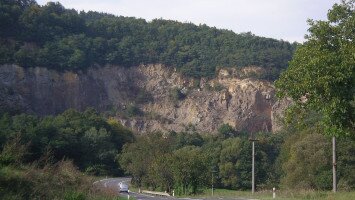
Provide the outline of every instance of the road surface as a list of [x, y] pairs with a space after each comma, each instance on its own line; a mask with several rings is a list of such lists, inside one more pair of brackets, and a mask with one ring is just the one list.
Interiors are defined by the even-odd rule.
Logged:
[[131, 178], [107, 178], [109, 179], [105, 179], [98, 181], [94, 182], [94, 185], [98, 187], [103, 187], [108, 189], [108, 191], [112, 192], [117, 195], [126, 196], [130, 195], [130, 197], [133, 197], [138, 200], [223, 200], [250, 200], [252, 199], [238, 198], [229, 198], [231, 197], [226, 198], [216, 197], [196, 198], [186, 198], [166, 197], [155, 196], [151, 195], [138, 193], [133, 192], [125, 193], [119, 193], [119, 188], [118, 184], [121, 182], [125, 182], [125, 183], [129, 184], [131, 180]]

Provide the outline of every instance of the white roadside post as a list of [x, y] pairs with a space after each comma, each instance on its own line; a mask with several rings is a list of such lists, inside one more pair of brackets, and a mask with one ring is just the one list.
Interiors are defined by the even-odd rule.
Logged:
[[276, 196], [276, 190], [274, 186], [273, 191], [273, 197], [275, 200]]
[[174, 189], [172, 195], [173, 193], [173, 198], [175, 196]]

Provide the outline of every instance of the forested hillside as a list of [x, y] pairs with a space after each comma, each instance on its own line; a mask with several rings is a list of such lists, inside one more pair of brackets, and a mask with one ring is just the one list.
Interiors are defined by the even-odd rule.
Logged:
[[121, 151], [123, 144], [134, 140], [132, 133], [121, 125], [114, 119], [105, 119], [91, 108], [83, 112], [79, 112], [72, 110], [68, 110], [60, 115], [54, 116], [40, 117], [33, 115], [22, 114], [13, 116], [5, 113], [0, 115], [0, 199], [71, 199], [75, 200], [92, 199], [114, 199], [115, 194], [109, 193], [106, 191], [100, 191], [92, 186], [94, 179], [89, 176], [96, 175], [122, 175], [123, 173], [119, 166], [116, 158], [117, 154]]
[[[28, 115], [24, 114], [12, 116], [3, 113], [0, 117], [0, 148], [6, 147], [6, 142], [19, 140], [16, 142], [27, 146], [26, 152], [22, 152], [23, 160], [27, 163], [42, 159], [47, 155], [51, 156], [51, 161], [56, 162], [66, 158], [72, 160], [79, 169], [88, 173], [97, 175], [101, 174], [122, 175], [122, 171], [117, 168], [117, 164], [115, 157], [125, 143], [133, 141], [133, 136], [130, 130], [126, 129], [114, 119], [105, 119], [93, 109], [89, 109], [84, 112], [78, 112], [74, 110], [68, 110], [60, 115], [41, 118], [33, 115]], [[12, 164], [20, 159], [15, 156], [22, 149], [16, 148], [4, 152], [0, 156], [0, 165]]]
[[25, 67], [41, 66], [58, 70], [76, 70], [85, 69], [91, 66], [102, 66], [106, 64], [111, 64], [123, 67], [136, 66], [140, 64], [159, 63], [176, 68], [185, 75], [195, 77], [209, 77], [214, 76], [216, 67], [241, 67], [255, 65], [266, 68], [268, 73], [261, 78], [273, 80], [278, 77], [279, 72], [287, 67], [295, 49], [296, 45], [289, 42], [255, 36], [251, 33], [245, 33], [237, 34], [228, 30], [222, 30], [204, 25], [195, 25], [191, 23], [183, 23], [160, 19], [156, 19], [150, 22], [132, 17], [115, 16], [109, 14], [94, 12], [78, 12], [72, 9], [66, 9], [59, 3], [51, 3], [41, 6], [32, 0], [0, 0], [0, 64], [15, 63]]

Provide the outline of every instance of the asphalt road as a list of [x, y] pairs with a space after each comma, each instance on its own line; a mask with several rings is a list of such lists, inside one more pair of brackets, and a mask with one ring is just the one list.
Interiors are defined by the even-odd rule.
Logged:
[[185, 198], [165, 197], [156, 196], [145, 194], [137, 193], [133, 192], [125, 193], [119, 193], [119, 188], [118, 184], [121, 182], [125, 182], [125, 183], [129, 184], [131, 180], [131, 178], [107, 178], [109, 179], [105, 179], [98, 181], [94, 182], [94, 186], [100, 187], [107, 188], [107, 191], [119, 195], [124, 196], [128, 196], [133, 197], [138, 200], [175, 200], [173, 199], [180, 200], [223, 200], [249, 200], [251, 199], [239, 198], [226, 198], [216, 197], [196, 198]]
[[118, 186], [120, 182], [125, 182], [128, 186], [131, 179], [129, 178], [107, 178], [109, 179], [105, 179], [98, 181], [97, 180], [94, 184], [95, 186], [100, 187], [107, 188], [107, 191], [112, 192], [118, 195], [125, 196], [127, 197], [128, 195], [131, 197], [133, 197], [138, 200], [159, 200], [168, 199], [172, 200], [177, 198], [169, 197], [161, 197], [144, 194], [132, 192], [126, 193], [119, 193], [119, 186]]

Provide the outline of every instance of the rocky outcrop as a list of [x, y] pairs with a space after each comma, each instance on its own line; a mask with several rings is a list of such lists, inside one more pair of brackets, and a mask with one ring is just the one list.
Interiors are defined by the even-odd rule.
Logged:
[[[158, 64], [153, 65], [125, 68], [113, 66], [107, 66], [99, 68], [91, 68], [84, 72], [60, 72], [43, 68], [31, 68], [25, 69], [15, 65], [4, 65], [0, 67], [0, 109], [12, 107], [31, 113], [44, 115], [60, 113], [69, 108], [81, 110], [91, 107], [117, 118], [125, 125], [139, 132], [149, 132], [159, 130], [166, 131], [170, 130], [181, 131], [192, 128], [201, 132], [215, 132], [221, 124], [227, 123], [238, 129], [252, 132], [261, 131], [271, 131], [279, 128], [274, 121], [284, 108], [274, 98], [274, 87], [270, 82], [253, 79], [245, 78], [245, 74], [255, 70], [244, 71], [233, 69], [220, 69], [217, 77], [209, 80], [205, 78], [199, 80], [183, 77], [175, 70]], [[178, 90], [184, 97], [177, 99], [171, 93]], [[139, 114], [128, 112], [131, 106], [141, 111]]]

